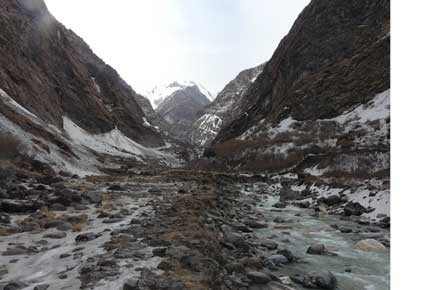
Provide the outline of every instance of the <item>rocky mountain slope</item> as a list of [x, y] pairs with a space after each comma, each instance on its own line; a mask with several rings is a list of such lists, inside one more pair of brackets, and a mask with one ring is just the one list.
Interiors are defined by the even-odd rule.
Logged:
[[356, 105], [367, 102], [390, 87], [389, 78], [390, 66], [389, 17], [390, 1], [384, 1], [324, 1], [314, 0], [308, 5], [298, 18], [288, 35], [283, 39], [258, 80], [246, 93], [244, 106], [248, 108], [245, 114], [236, 120], [219, 134], [216, 143], [236, 137], [263, 119], [267, 122], [277, 122], [289, 116], [297, 120], [309, 120], [335, 117]]
[[211, 95], [206, 91], [193, 82], [185, 83], [184, 84], [174, 83], [169, 86], [167, 91], [172, 93], [165, 97], [160, 103], [155, 111], [171, 125], [176, 136], [182, 139], [186, 140], [188, 139], [187, 135], [194, 121], [199, 117], [201, 112], [210, 102]]
[[231, 161], [230, 166], [266, 169], [295, 168], [300, 172], [326, 168], [328, 175], [344, 174], [369, 176], [376, 175], [386, 176], [389, 168], [389, 116], [390, 58], [389, 1], [329, 1], [313, 0], [299, 16], [288, 35], [283, 39], [272, 57], [257, 80], [249, 89], [243, 98], [243, 107], [249, 108], [220, 132], [214, 142], [218, 156]]
[[[117, 72], [96, 56], [83, 40], [73, 32], [67, 29], [51, 15], [43, 1], [18, 0], [6, 0], [0, 2], [0, 24], [2, 28], [0, 35], [0, 87], [1, 91], [0, 106], [0, 132], [11, 134], [20, 139], [29, 154], [37, 156], [40, 160], [54, 163], [61, 168], [66, 161], [71, 164], [93, 159], [89, 152], [97, 153], [96, 142], [109, 149], [100, 151], [122, 154], [138, 152], [139, 148], [144, 152], [149, 151], [148, 147], [157, 147], [165, 145], [163, 138], [156, 128], [154, 111], [143, 111], [135, 100], [138, 96], [126, 82], [120, 78]], [[78, 133], [82, 136], [88, 136], [94, 140], [85, 144], [84, 140], [78, 140]], [[77, 144], [85, 148], [78, 150]]]
[[242, 104], [243, 96], [252, 83], [253, 84], [263, 69], [265, 64], [263, 64], [256, 67], [242, 71], [235, 79], [228, 83], [224, 89], [220, 92], [212, 103], [204, 109], [203, 114], [199, 119], [194, 122], [191, 132], [191, 141], [195, 144], [202, 146], [208, 146], [222, 128], [226, 127], [231, 121], [239, 117], [240, 115], [245, 109]]

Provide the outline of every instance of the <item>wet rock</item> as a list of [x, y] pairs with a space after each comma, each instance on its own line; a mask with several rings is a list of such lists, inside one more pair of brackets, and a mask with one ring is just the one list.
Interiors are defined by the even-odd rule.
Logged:
[[119, 218], [115, 217], [116, 218], [110, 218], [103, 220], [103, 223], [107, 224], [111, 224], [116, 223], [123, 221], [123, 218]]
[[1, 256], [10, 256], [25, 255], [30, 253], [31, 251], [27, 248], [19, 246], [18, 247], [10, 248], [9, 248], [1, 254], [3, 255]]
[[11, 219], [10, 216], [5, 213], [0, 213], [0, 223], [3, 224], [9, 224], [11, 223]]
[[239, 248], [244, 250], [248, 250], [249, 249], [249, 245], [241, 235], [232, 231], [233, 230], [229, 227], [223, 227], [224, 237], [224, 241], [227, 243], [229, 243]]
[[258, 229], [266, 228], [269, 226], [265, 223], [260, 222], [253, 220], [246, 220], [248, 221], [244, 221], [244, 224], [249, 227], [251, 228]]
[[327, 271], [324, 271], [320, 272], [310, 272], [308, 273], [304, 276], [298, 276], [298, 275], [294, 277], [294, 281], [301, 284], [305, 287], [307, 288], [326, 289], [336, 289], [337, 284], [337, 280], [336, 278], [331, 272]]
[[184, 286], [182, 282], [171, 279], [173, 278], [159, 276], [151, 271], [152, 270], [144, 269], [141, 274], [141, 277], [138, 282], [138, 287], [141, 289], [150, 289], [173, 290], [180, 290], [184, 289]]
[[40, 284], [42, 285], [38, 285], [33, 288], [33, 290], [45, 290], [49, 288], [51, 286], [48, 284]]
[[1, 280], [1, 276], [8, 274], [9, 270], [8, 272], [8, 269], [6, 265], [0, 265], [0, 278]]
[[72, 256], [71, 255], [71, 254], [65, 253], [66, 254], [62, 254], [59, 256], [61, 260], [62, 259]]
[[344, 208], [344, 215], [347, 216], [359, 216], [366, 212], [367, 211], [365, 207], [363, 207], [360, 203], [356, 202], [349, 202]]
[[276, 223], [285, 223], [286, 221], [284, 218], [280, 217], [276, 217], [273, 221]]
[[126, 191], [126, 189], [119, 184], [115, 184], [110, 186], [109, 185], [108, 190], [113, 191]]
[[267, 248], [269, 250], [274, 250], [278, 248], [278, 244], [274, 241], [268, 240], [263, 240], [259, 242], [260, 246]]
[[76, 210], [80, 210], [78, 211], [86, 210], [89, 208], [85, 205], [78, 203], [74, 202], [70, 205]]
[[3, 288], [3, 290], [18, 290], [26, 288], [28, 285], [22, 282], [18, 281], [14, 281], [6, 284]]
[[[166, 247], [171, 246], [171, 243], [168, 241], [161, 239], [152, 239], [148, 241], [148, 244], [152, 247]], [[169, 252], [170, 254], [175, 252], [176, 251], [180, 251], [184, 248], [188, 249], [188, 248], [184, 246], [181, 246], [177, 247], [173, 247], [169, 249]]]
[[273, 207], [278, 208], [285, 208], [287, 205], [285, 203], [279, 202], [275, 204], [274, 203]]
[[258, 257], [245, 257], [240, 260], [240, 262], [243, 266], [247, 268], [254, 269], [258, 270], [263, 269], [264, 264], [262, 260]]
[[99, 237], [94, 233], [92, 232], [86, 232], [88, 233], [83, 233], [78, 235], [75, 239], [76, 242], [78, 243], [83, 242], [87, 242], [95, 239]]
[[67, 208], [63, 205], [59, 203], [55, 203], [50, 205], [50, 209], [54, 210], [55, 211], [65, 211], [66, 209]]
[[226, 265], [225, 267], [229, 274], [238, 273], [243, 273], [245, 272], [245, 268], [244, 267], [241, 263], [234, 262]]
[[296, 261], [297, 259], [290, 250], [286, 249], [281, 249], [283, 250], [278, 250], [276, 253], [280, 255], [283, 255], [287, 259], [289, 263]]
[[64, 181], [63, 180], [63, 178], [59, 176], [51, 175], [53, 176], [49, 175], [48, 176], [38, 177], [37, 179], [38, 183], [44, 184], [47, 185], [51, 185], [56, 183]]
[[288, 187], [283, 187], [280, 191], [280, 198], [281, 202], [287, 201], [290, 200], [298, 200], [302, 198], [301, 193], [301, 192], [292, 190]]
[[94, 204], [100, 204], [102, 201], [102, 196], [100, 194], [93, 192], [84, 192], [86, 193], [82, 193], [82, 198], [87, 201]]
[[353, 232], [353, 229], [348, 227], [340, 227], [339, 229], [341, 233], [349, 233]]
[[140, 290], [140, 288], [138, 286], [138, 280], [132, 279], [130, 279], [126, 281], [123, 286], [123, 290]]
[[283, 255], [277, 254], [276, 254], [268, 257], [267, 259], [276, 265], [280, 265], [289, 263], [288, 259]]
[[133, 218], [130, 222], [130, 224], [135, 225], [137, 225], [142, 224], [142, 220], [135, 218]]
[[54, 239], [62, 239], [66, 237], [67, 236], [65, 232], [57, 231], [59, 232], [55, 232], [44, 235], [43, 238]]
[[293, 203], [295, 204], [294, 205], [298, 206], [300, 208], [309, 208], [311, 205], [312, 204], [308, 201], [297, 201]]
[[373, 233], [380, 233], [381, 231], [381, 229], [377, 227], [367, 227], [367, 231]]
[[56, 226], [56, 229], [63, 232], [72, 230], [73, 227], [71, 223], [65, 223], [64, 222], [60, 223], [60, 224]]
[[329, 197], [323, 198], [320, 201], [328, 206], [333, 206], [338, 204], [341, 203], [341, 197], [339, 195], [335, 194], [331, 195], [327, 196]]
[[153, 256], [162, 257], [166, 256], [167, 248], [154, 248], [152, 252]]
[[374, 239], [365, 239], [356, 243], [354, 247], [355, 249], [368, 252], [384, 252], [386, 251], [386, 247], [380, 242]]
[[316, 244], [309, 246], [309, 247], [306, 252], [307, 254], [314, 255], [327, 255], [330, 253], [325, 246], [326, 245], [320, 244]]
[[16, 200], [12, 201], [8, 200], [3, 200], [5, 201], [0, 201], [0, 211], [2, 211], [6, 213], [21, 213], [34, 212], [41, 208], [45, 206], [45, 204], [43, 201], [35, 200], [28, 201]]
[[247, 272], [246, 276], [254, 283], [257, 284], [266, 284], [272, 281], [272, 280], [269, 276], [264, 273], [255, 271], [250, 271], [252, 272]]
[[157, 195], [163, 192], [162, 191], [160, 188], [156, 187], [152, 187], [147, 191], [152, 194]]

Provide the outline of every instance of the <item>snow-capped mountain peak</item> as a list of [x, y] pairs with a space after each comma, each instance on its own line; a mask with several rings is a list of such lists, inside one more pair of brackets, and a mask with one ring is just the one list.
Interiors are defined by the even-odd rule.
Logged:
[[211, 102], [216, 97], [212, 95], [204, 86], [199, 83], [192, 81], [175, 81], [166, 85], [162, 85], [156, 86], [146, 93], [145, 97], [149, 99], [154, 109], [156, 109], [165, 99], [173, 94], [178, 91], [190, 87], [197, 87], [201, 93], [207, 97]]

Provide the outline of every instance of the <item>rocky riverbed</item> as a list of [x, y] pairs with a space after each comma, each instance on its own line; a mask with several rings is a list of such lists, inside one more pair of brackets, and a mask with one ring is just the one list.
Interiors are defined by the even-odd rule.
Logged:
[[319, 194], [286, 200], [286, 179], [282, 178], [177, 170], [169, 170], [156, 175], [127, 175], [80, 178], [73, 176], [56, 176], [44, 177], [20, 175], [2, 184], [0, 203], [0, 290], [21, 289], [104, 289], [108, 290], [171, 289], [353, 289], [389, 289], [389, 218], [382, 213], [376, 215], [380, 218], [370, 219], [371, 209], [365, 208], [367, 212], [347, 214], [345, 207], [358, 208], [347, 200], [328, 205]]

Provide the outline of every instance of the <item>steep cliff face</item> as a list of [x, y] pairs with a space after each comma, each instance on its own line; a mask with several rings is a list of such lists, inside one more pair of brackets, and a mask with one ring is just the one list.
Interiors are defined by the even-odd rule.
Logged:
[[289, 169], [296, 173], [315, 176], [321, 181], [327, 178], [335, 178], [339, 181], [348, 177], [366, 181], [376, 178], [385, 179], [389, 178], [390, 84], [390, 52], [389, 1], [337, 1], [312, 0], [296, 21], [288, 35], [284, 38], [258, 78], [243, 96], [242, 107], [248, 108], [220, 132], [212, 144], [218, 160], [223, 160], [231, 167], [252, 170], [276, 170]]
[[282, 41], [260, 76], [244, 97], [244, 107], [248, 107], [247, 111], [220, 132], [215, 143], [220, 143], [238, 136], [259, 122], [278, 122], [289, 116], [296, 120], [311, 120], [321, 118], [332, 118], [358, 104], [367, 102], [390, 87], [389, 77], [390, 71], [390, 46], [389, 37], [390, 1], [349, 1], [337, 0], [333, 1], [313, 0], [300, 15], [289, 33]]
[[[67, 117], [90, 134], [99, 134], [108, 132], [116, 128], [128, 137], [144, 146], [155, 147], [165, 145], [161, 136], [154, 128], [144, 125], [144, 119], [149, 119], [153, 116], [146, 116], [135, 100], [136, 93], [119, 76], [117, 72], [97, 57], [87, 45], [73, 32], [67, 29], [51, 15], [43, 1], [19, 0], [5, 0], [0, 2], [0, 24], [2, 28], [0, 34], [0, 88], [16, 102], [48, 124], [63, 130], [63, 117]], [[13, 113], [5, 106], [0, 106], [0, 113], [13, 120]]]
[[265, 64], [263, 64], [256, 67], [242, 71], [236, 78], [227, 84], [225, 88], [221, 91], [213, 102], [203, 110], [203, 115], [193, 123], [191, 131], [191, 139], [192, 143], [202, 146], [209, 146], [212, 141], [217, 135], [220, 130], [228, 125], [233, 120], [237, 118], [247, 108], [243, 108], [243, 97], [250, 85], [254, 83], [258, 76], [262, 71]]
[[210, 102], [207, 93], [204, 93], [202, 89], [200, 89], [198, 85], [194, 83], [190, 83], [187, 85], [181, 85], [177, 83], [173, 86], [178, 88], [163, 100], [156, 109], [156, 112], [170, 124], [173, 129], [173, 131], [177, 137], [184, 140], [188, 140], [188, 134], [194, 121], [199, 117], [202, 111]]

